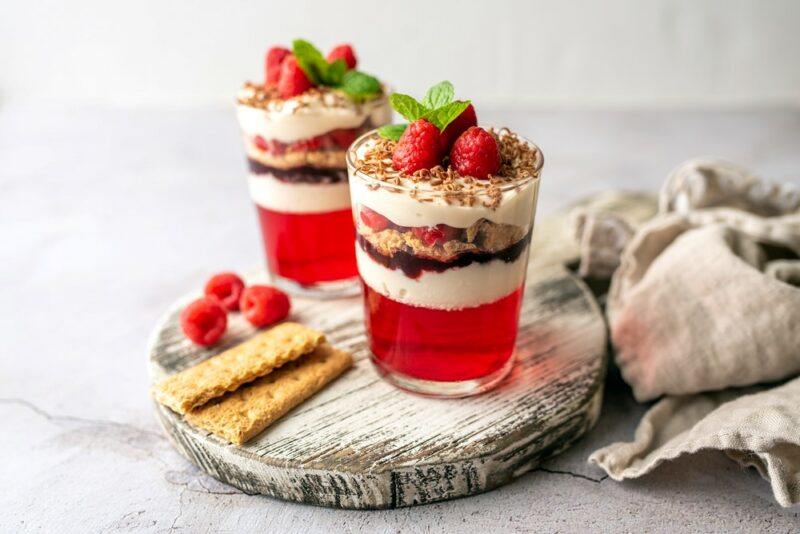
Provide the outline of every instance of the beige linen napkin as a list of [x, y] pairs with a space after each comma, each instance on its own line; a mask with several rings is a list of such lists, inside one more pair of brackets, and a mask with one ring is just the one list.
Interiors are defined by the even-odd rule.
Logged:
[[800, 379], [743, 397], [742, 389], [702, 394], [727, 388], [782, 380], [800, 374], [800, 288], [796, 284], [800, 276], [800, 194], [793, 187], [769, 185], [743, 169], [727, 162], [706, 159], [689, 161], [672, 173], [660, 194], [660, 214], [634, 231], [613, 217], [599, 212], [580, 213], [577, 218], [583, 273], [600, 277], [617, 265], [609, 292], [607, 312], [616, 361], [639, 401], [670, 395], [651, 408], [640, 423], [632, 443], [614, 443], [594, 453], [590, 458], [616, 480], [644, 475], [663, 461], [704, 448], [723, 450], [743, 465], [753, 465], [771, 481], [777, 501], [784, 506], [800, 501]]
[[782, 506], [787, 507], [800, 502], [800, 385], [800, 378], [796, 378], [784, 385], [763, 391], [747, 394], [741, 390], [731, 390], [687, 396], [666, 397], [653, 406], [644, 416], [635, 432], [634, 441], [627, 443], [615, 443], [595, 451], [588, 460], [600, 466], [615, 480], [636, 478], [650, 472], [663, 462], [674, 459], [681, 455], [705, 449], [721, 450], [741, 465], [755, 468], [770, 483], [777, 502]]

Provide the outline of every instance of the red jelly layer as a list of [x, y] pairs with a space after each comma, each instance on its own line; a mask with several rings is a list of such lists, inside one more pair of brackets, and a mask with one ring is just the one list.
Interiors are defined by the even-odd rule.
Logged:
[[364, 284], [365, 312], [368, 338], [373, 355], [384, 369], [418, 379], [438, 381], [461, 381], [481, 378], [501, 369], [512, 356], [517, 333], [520, 308], [523, 291], [522, 286], [509, 295], [491, 303], [459, 310], [442, 310], [408, 305], [389, 299]]
[[271, 271], [279, 276], [290, 279], [304, 285], [343, 280], [355, 277], [357, 273], [354, 246], [354, 228], [352, 212], [349, 208], [326, 213], [292, 213], [278, 212], [257, 206], [258, 213], [267, 261]]

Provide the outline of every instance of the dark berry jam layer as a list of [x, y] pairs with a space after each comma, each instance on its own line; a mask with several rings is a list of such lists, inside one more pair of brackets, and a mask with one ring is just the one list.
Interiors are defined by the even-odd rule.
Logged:
[[483, 264], [496, 259], [508, 263], [516, 261], [523, 253], [529, 245], [532, 233], [528, 232], [523, 238], [502, 250], [495, 252], [463, 252], [450, 261], [442, 261], [430, 258], [420, 257], [405, 251], [397, 251], [391, 256], [382, 255], [362, 234], [357, 234], [357, 241], [359, 245], [373, 260], [387, 268], [393, 270], [400, 269], [407, 276], [415, 279], [421, 276], [423, 271], [442, 272], [450, 268], [465, 267], [473, 263]]
[[346, 169], [324, 169], [308, 166], [302, 166], [289, 169], [282, 169], [265, 165], [248, 157], [248, 166], [251, 173], [255, 175], [270, 174], [280, 181], [289, 183], [328, 184], [344, 182], [348, 181]]

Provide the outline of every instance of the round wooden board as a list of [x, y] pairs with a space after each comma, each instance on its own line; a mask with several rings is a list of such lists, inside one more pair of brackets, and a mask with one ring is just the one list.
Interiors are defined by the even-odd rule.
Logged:
[[[325, 506], [356, 509], [391, 508], [421, 504], [470, 495], [493, 489], [534, 468], [544, 459], [565, 449], [592, 426], [599, 415], [606, 364], [606, 329], [599, 308], [583, 283], [560, 265], [531, 267], [523, 304], [516, 353], [517, 362], [508, 378], [496, 389], [477, 397], [453, 400], [427, 399], [398, 390], [379, 378], [368, 358], [360, 297], [331, 301], [294, 300], [292, 319], [324, 331], [333, 344], [352, 352], [357, 362], [355, 367], [244, 446], [233, 446], [204, 431], [191, 427], [173, 411], [156, 404], [158, 418], [181, 454], [209, 474], [248, 493]], [[250, 337], [254, 330], [237, 314], [232, 315], [225, 341], [211, 351], [195, 347], [184, 338], [176, 322], [180, 307], [196, 295], [185, 297], [165, 315], [153, 334], [149, 349], [151, 380], [179, 371]]]

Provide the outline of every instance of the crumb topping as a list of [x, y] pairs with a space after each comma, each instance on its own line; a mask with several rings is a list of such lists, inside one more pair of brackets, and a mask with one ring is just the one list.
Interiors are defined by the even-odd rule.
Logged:
[[[421, 202], [432, 202], [435, 196], [441, 197], [447, 204], [458, 204], [470, 207], [479, 203], [487, 208], [496, 209], [502, 201], [502, 187], [518, 180], [538, 175], [541, 161], [541, 154], [537, 148], [506, 128], [494, 129], [486, 129], [497, 141], [501, 159], [501, 167], [498, 174], [489, 176], [488, 180], [482, 180], [469, 176], [462, 176], [445, 160], [445, 166], [419, 170], [410, 175], [399, 172], [392, 167], [392, 156], [397, 142], [379, 137], [356, 162], [356, 169], [390, 186], [412, 186], [410, 196]], [[397, 192], [401, 190], [389, 187], [388, 190]]]
[[[312, 105], [322, 105], [330, 108], [353, 109], [361, 109], [362, 106], [367, 105], [376, 99], [369, 100], [364, 103], [356, 103], [339, 90], [324, 86], [313, 87], [297, 96], [286, 99], [281, 98], [275, 86], [266, 86], [262, 83], [256, 83], [247, 81], [237, 95], [237, 104], [270, 111], [281, 111], [287, 108], [293, 113], [297, 112]], [[381, 97], [384, 93], [380, 93], [377, 98]]]

